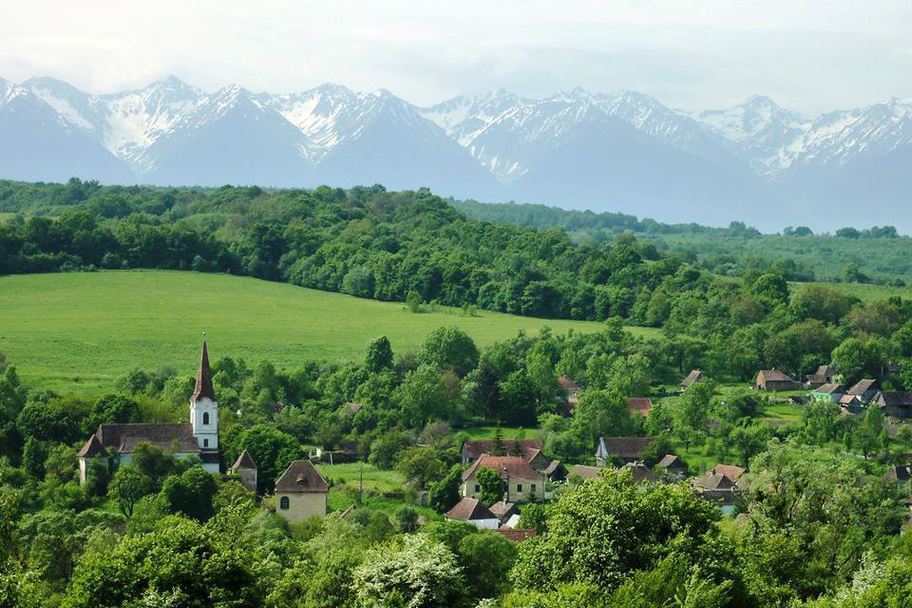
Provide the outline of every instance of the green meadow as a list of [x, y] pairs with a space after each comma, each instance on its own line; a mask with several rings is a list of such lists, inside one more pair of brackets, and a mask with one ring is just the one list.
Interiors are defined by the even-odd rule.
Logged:
[[[195, 367], [201, 334], [207, 331], [211, 357], [239, 356], [251, 363], [268, 359], [281, 368], [292, 368], [311, 360], [348, 360], [361, 358], [370, 340], [386, 334], [397, 353], [417, 348], [429, 332], [441, 326], [459, 326], [482, 347], [514, 336], [519, 332], [535, 333], [546, 327], [557, 333], [598, 331], [603, 325], [595, 322], [538, 319], [481, 311], [475, 316], [464, 316], [459, 309], [442, 308], [432, 312], [412, 313], [399, 303], [382, 302], [243, 277], [175, 271], [106, 271], [91, 273], [17, 275], [0, 277], [0, 348], [16, 366], [26, 383], [63, 392], [97, 395], [113, 388], [115, 379], [133, 368], [155, 369], [168, 367], [190, 375]], [[641, 336], [657, 330], [632, 328]]]

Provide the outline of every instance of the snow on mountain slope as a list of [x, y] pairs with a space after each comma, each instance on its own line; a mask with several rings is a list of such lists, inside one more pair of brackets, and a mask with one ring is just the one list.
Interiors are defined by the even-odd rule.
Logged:
[[0, 178], [39, 181], [64, 181], [73, 176], [102, 180], [112, 183], [123, 183], [130, 180], [129, 171], [82, 128], [75, 126], [70, 118], [66, 117], [40, 97], [25, 88], [0, 79]]
[[844, 165], [862, 156], [883, 156], [912, 143], [912, 103], [901, 101], [895, 97], [883, 102], [852, 110], [832, 112], [819, 117], [811, 124], [802, 138], [792, 143], [785, 149], [786, 165]]
[[90, 95], [64, 82], [51, 78], [34, 78], [23, 84], [60, 114], [66, 121], [98, 140], [103, 146], [137, 172], [142, 173], [149, 169], [148, 159], [143, 156], [144, 151], [174, 126], [177, 121], [192, 112], [203, 96], [202, 92], [187, 85], [173, 75], [163, 80], [153, 83], [142, 89], [98, 96]]
[[786, 110], [774, 103], [768, 96], [752, 96], [743, 103], [728, 109], [705, 111], [697, 114], [697, 118], [722, 136], [740, 145], [750, 157], [755, 160], [755, 166], [759, 172], [774, 174], [791, 163], [787, 150], [803, 137], [811, 125], [809, 120], [797, 113]]
[[103, 144], [116, 155], [143, 171], [148, 170], [150, 161], [143, 153], [160, 138], [166, 135], [197, 108], [204, 97], [202, 92], [186, 84], [173, 75], [142, 89], [98, 97], [97, 102], [105, 111], [105, 121], [102, 134]]
[[154, 183], [169, 185], [192, 184], [196, 185], [255, 184], [270, 186], [302, 186], [307, 184], [312, 168], [306, 157], [308, 142], [305, 136], [277, 112], [264, 104], [262, 99], [234, 84], [202, 99], [191, 112], [180, 117], [143, 152], [143, 163], [150, 167], [148, 179]]

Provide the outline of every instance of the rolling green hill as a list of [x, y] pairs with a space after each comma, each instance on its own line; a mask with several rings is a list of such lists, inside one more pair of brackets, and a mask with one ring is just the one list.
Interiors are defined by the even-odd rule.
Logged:
[[292, 367], [314, 359], [342, 360], [362, 357], [370, 340], [387, 334], [396, 352], [415, 348], [430, 331], [442, 325], [461, 326], [481, 346], [514, 336], [521, 330], [534, 333], [546, 326], [561, 334], [569, 330], [591, 332], [603, 327], [600, 323], [539, 319], [480, 311], [476, 317], [464, 317], [458, 309], [443, 308], [438, 311], [418, 314], [407, 311], [402, 304], [376, 301], [248, 278], [216, 274], [162, 271], [109, 271], [94, 273], [23, 275], [0, 277], [0, 351], [4, 351], [26, 381], [59, 391], [96, 394], [110, 389], [115, 378], [133, 368], [155, 369], [166, 366], [190, 374], [194, 369], [201, 332], [208, 332], [213, 357], [238, 356], [253, 362], [267, 358], [281, 367]]

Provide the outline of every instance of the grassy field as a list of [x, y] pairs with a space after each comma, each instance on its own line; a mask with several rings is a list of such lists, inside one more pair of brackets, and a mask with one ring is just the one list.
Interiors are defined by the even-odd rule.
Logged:
[[814, 283], [800, 283], [793, 282], [789, 285], [793, 293], [805, 285], [821, 285], [837, 289], [849, 295], [855, 296], [863, 302], [868, 302], [885, 299], [892, 296], [899, 296], [908, 299], [912, 299], [912, 286], [898, 287], [871, 284], [818, 282]]
[[[95, 395], [111, 389], [114, 380], [131, 369], [169, 367], [188, 374], [194, 370], [201, 333], [208, 332], [211, 357], [240, 356], [252, 363], [269, 359], [281, 368], [293, 368], [309, 360], [345, 360], [362, 357], [370, 340], [382, 335], [388, 336], [396, 352], [417, 348], [428, 333], [441, 326], [458, 326], [471, 335], [481, 347], [515, 336], [521, 330], [532, 334], [547, 326], [557, 333], [598, 331], [603, 325], [593, 322], [545, 320], [480, 311], [476, 317], [465, 317], [456, 308], [418, 314], [407, 311], [402, 304], [375, 301], [243, 277], [185, 272], [151, 271], [108, 271], [95, 273], [20, 275], [0, 277], [0, 351], [5, 352], [27, 382], [59, 391]], [[635, 328], [641, 335], [654, 331]]]

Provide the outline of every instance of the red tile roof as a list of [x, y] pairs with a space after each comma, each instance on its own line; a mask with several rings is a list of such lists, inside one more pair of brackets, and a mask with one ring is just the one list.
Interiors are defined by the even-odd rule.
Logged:
[[483, 453], [462, 476], [464, 481], [473, 478], [481, 467], [497, 471], [503, 477], [531, 480], [541, 479], [542, 475], [533, 468], [524, 458], [516, 456], [491, 456]]
[[[515, 455], [518, 451], [529, 462], [542, 450], [542, 443], [537, 439], [531, 439], [502, 439], [501, 446], [505, 455]], [[468, 460], [475, 460], [483, 454], [491, 454], [495, 451], [496, 443], [494, 439], [482, 439], [464, 441], [463, 448], [465, 455]]]
[[648, 414], [651, 409], [652, 405], [651, 399], [639, 397], [630, 397], [628, 400], [628, 410], [632, 413], [636, 413], [645, 416]]
[[531, 538], [537, 536], [537, 531], [533, 529], [522, 529], [500, 528], [493, 531], [500, 534], [509, 540], [517, 543], [522, 542]]
[[712, 471], [717, 474], [724, 475], [733, 481], [737, 481], [740, 476], [745, 472], [745, 469], [739, 466], [735, 465], [717, 464]]

